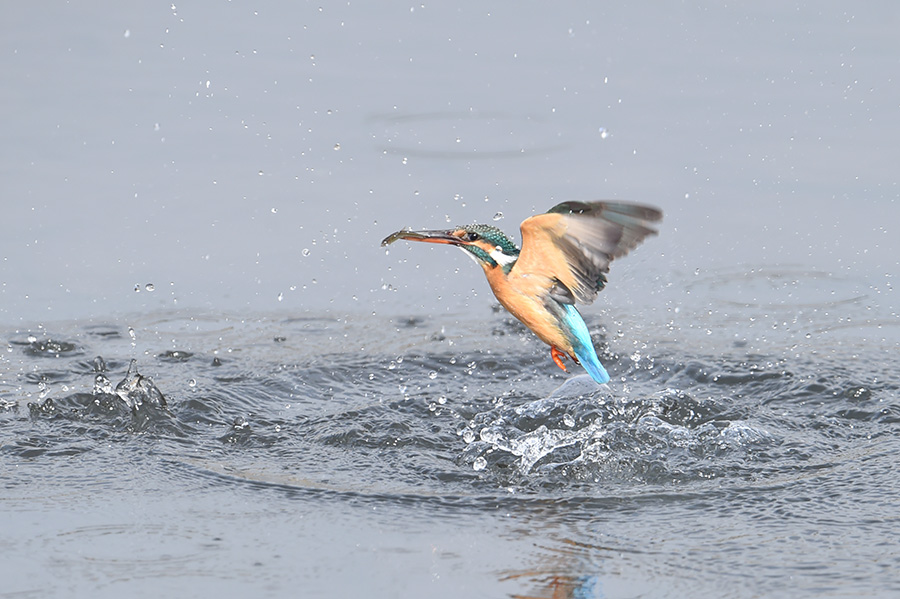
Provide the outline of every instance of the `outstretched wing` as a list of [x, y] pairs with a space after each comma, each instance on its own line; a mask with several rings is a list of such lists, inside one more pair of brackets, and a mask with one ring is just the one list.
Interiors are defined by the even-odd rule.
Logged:
[[521, 225], [522, 247], [518, 259], [510, 272], [510, 276], [541, 275], [555, 282], [550, 291], [551, 295], [563, 303], [579, 302], [588, 304], [594, 301], [598, 292], [604, 287], [610, 262], [614, 259], [623, 256], [642, 242], [648, 236], [657, 232], [649, 225], [662, 219], [662, 212], [654, 207], [620, 202], [566, 202], [553, 207], [546, 213], [527, 218]]

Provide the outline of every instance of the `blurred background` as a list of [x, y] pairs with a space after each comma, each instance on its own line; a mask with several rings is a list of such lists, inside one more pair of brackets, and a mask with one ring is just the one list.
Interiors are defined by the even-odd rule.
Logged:
[[[489, 292], [480, 272], [456, 251], [398, 244], [385, 251], [378, 242], [396, 229], [482, 222], [496, 224], [518, 238], [518, 222], [561, 201], [614, 198], [655, 204], [667, 213], [659, 236], [614, 268], [604, 302], [636, 301], [659, 291], [668, 272], [688, 276], [788, 266], [852, 278], [861, 293], [886, 295], [900, 256], [897, 164], [900, 105], [898, 7], [887, 1], [848, 8], [842, 3], [670, 4], [650, 9], [592, 3], [297, 3], [209, 2], [140, 4], [64, 2], [8, 5], [0, 30], [2, 141], [0, 147], [3, 223], [0, 239], [0, 320], [8, 325], [111, 316], [175, 307], [203, 311], [350, 313], [458, 312]], [[678, 305], [678, 294], [654, 298], [653, 305]]]

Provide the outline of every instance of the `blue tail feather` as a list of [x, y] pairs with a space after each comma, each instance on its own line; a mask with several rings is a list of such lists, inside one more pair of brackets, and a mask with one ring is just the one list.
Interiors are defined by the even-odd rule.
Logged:
[[573, 304], [562, 304], [565, 312], [564, 320], [573, 338], [573, 348], [576, 356], [583, 367], [596, 382], [602, 384], [609, 382], [610, 378], [607, 372], [599, 360], [586, 325], [581, 315]]

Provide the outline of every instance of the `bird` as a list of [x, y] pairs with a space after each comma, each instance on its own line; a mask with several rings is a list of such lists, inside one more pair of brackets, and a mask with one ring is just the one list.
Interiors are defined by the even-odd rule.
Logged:
[[519, 249], [502, 230], [490, 225], [475, 224], [440, 230], [400, 230], [386, 237], [381, 243], [383, 247], [400, 240], [445, 244], [460, 248], [482, 267], [493, 294], [502, 306], [551, 348], [551, 359], [565, 372], [569, 372], [562, 360], [567, 358], [582, 366], [595, 382], [605, 385], [611, 378], [599, 360], [587, 327], [575, 304], [591, 304], [606, 285], [610, 262], [636, 248], [646, 237], [658, 234], [653, 225], [662, 219], [662, 211], [652, 206], [620, 201], [566, 201], [558, 204], [546, 212], [529, 217], [520, 224], [522, 243]]

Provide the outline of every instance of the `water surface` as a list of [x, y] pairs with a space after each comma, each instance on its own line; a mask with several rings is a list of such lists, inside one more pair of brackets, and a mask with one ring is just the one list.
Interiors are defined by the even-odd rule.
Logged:
[[[655, 9], [477, 3], [267, 6], [202, 2], [144, 7], [16, 4], [0, 23], [2, 129], [3, 232], [0, 241], [0, 596], [372, 596], [381, 597], [896, 596], [900, 591], [896, 469], [900, 332], [894, 283], [899, 264], [897, 14], [893, 4], [771, 3], [749, 7], [681, 4]], [[659, 235], [613, 267], [608, 288], [584, 313], [612, 382], [599, 388], [575, 368], [568, 376], [554, 366], [547, 348], [497, 307], [478, 268], [449, 248], [378, 244], [390, 231], [484, 221], [514, 233], [520, 221], [561, 201], [605, 198], [647, 202], [666, 212]]]

